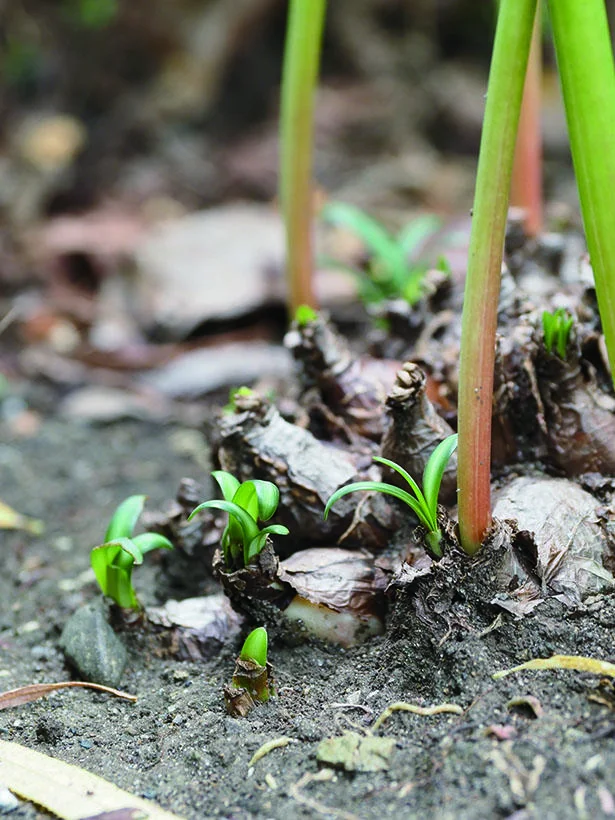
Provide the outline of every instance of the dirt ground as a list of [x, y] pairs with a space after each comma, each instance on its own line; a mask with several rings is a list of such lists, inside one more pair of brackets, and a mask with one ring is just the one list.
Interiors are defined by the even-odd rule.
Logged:
[[[615, 764], [612, 688], [592, 675], [561, 671], [525, 672], [494, 682], [492, 673], [530, 659], [560, 653], [611, 657], [615, 606], [611, 597], [600, 597], [573, 614], [552, 598], [521, 621], [490, 607], [474, 612], [468, 605], [466, 628], [457, 627], [433, 653], [424, 653], [425, 642], [395, 614], [387, 635], [350, 651], [317, 644], [269, 647], [279, 686], [279, 696], [241, 720], [226, 715], [221, 688], [230, 678], [238, 645], [229, 646], [205, 664], [163, 660], [132, 638], [130, 661], [120, 687], [139, 696], [135, 705], [88, 691], [62, 691], [42, 701], [0, 712], [0, 736], [101, 774], [129, 792], [147, 797], [185, 818], [448, 818], [569, 818], [608, 817], [615, 813], [611, 773]], [[70, 612], [97, 593], [88, 570], [92, 534], [103, 533], [110, 512], [128, 493], [147, 492], [151, 508], [172, 498], [181, 476], [204, 479], [203, 451], [196, 460], [184, 444], [187, 431], [179, 426], [124, 422], [102, 427], [81, 426], [52, 417], [44, 419], [37, 433], [20, 441], [3, 434], [0, 497], [26, 513], [46, 519], [46, 532], [40, 538], [2, 531], [3, 572], [0, 578], [0, 689], [5, 690], [34, 682], [66, 680], [71, 674], [58, 647], [59, 632]], [[320, 741], [350, 730], [369, 736], [372, 723], [389, 704], [402, 700], [429, 706], [445, 702], [461, 705], [464, 714], [416, 715], [396, 711], [375, 733], [395, 740], [387, 770], [375, 772], [349, 772], [321, 766], [315, 757]], [[152, 562], [135, 572], [135, 584], [145, 604], [155, 602], [157, 569]], [[291, 741], [250, 766], [250, 758], [262, 744], [284, 736]], [[31, 820], [45, 815], [24, 803], [10, 817]]]

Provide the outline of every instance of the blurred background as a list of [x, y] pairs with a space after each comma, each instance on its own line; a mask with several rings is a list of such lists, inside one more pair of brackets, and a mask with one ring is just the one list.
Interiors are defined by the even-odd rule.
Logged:
[[[66, 367], [67, 360], [97, 368], [152, 369], [178, 353], [174, 345], [259, 323], [259, 311], [283, 309], [283, 241], [276, 207], [278, 104], [287, 0], [35, 0], [5, 0], [0, 5], [2, 119], [0, 129], [0, 317], [3, 372], [23, 370], [22, 345], [38, 348], [27, 372], [80, 382], [84, 372]], [[495, 16], [495, 2], [484, 0], [330, 0], [316, 113], [315, 204], [332, 198], [356, 204], [396, 227], [420, 213], [433, 212], [450, 219], [469, 215]], [[576, 210], [576, 197], [552, 51], [546, 35], [543, 119], [546, 197]], [[353, 299], [353, 281], [330, 275], [319, 285], [325, 305]]]

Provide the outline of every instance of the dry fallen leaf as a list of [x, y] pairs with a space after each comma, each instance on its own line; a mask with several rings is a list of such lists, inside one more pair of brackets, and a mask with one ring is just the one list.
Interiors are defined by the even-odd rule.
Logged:
[[584, 672], [588, 672], [599, 675], [611, 677], [615, 677], [615, 664], [583, 656], [554, 655], [550, 658], [538, 658], [509, 669], [499, 671], [493, 674], [493, 679], [500, 679], [518, 671], [533, 670], [562, 669], [569, 669]]
[[135, 796], [118, 788], [108, 781], [74, 765], [68, 764], [15, 743], [0, 740], [0, 767], [4, 784], [13, 792], [21, 798], [35, 803], [63, 820], [80, 820], [108, 815], [122, 818], [135, 817], [135, 811], [151, 820], [181, 820], [177, 816], [160, 808], [152, 802]]
[[19, 513], [4, 502], [0, 501], [0, 529], [13, 529], [26, 531], [34, 535], [40, 535], [44, 530], [44, 525], [42, 521], [27, 517]]
[[113, 688], [91, 682], [67, 681], [68, 682], [44, 683], [28, 685], [4, 692], [0, 694], [0, 710], [19, 706], [36, 700], [54, 691], [64, 688], [88, 688], [103, 692], [125, 699], [135, 702], [137, 700], [136, 696], [121, 691]]

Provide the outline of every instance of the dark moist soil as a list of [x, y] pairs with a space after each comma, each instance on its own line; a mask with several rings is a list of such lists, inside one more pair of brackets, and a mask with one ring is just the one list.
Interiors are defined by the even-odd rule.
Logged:
[[[164, 660], [131, 644], [131, 660], [120, 686], [139, 697], [136, 705], [84, 690], [63, 691], [41, 701], [0, 713], [0, 736], [98, 773], [130, 792], [147, 797], [183, 817], [270, 818], [309, 817], [354, 818], [580, 818], [613, 816], [612, 773], [615, 769], [615, 729], [612, 686], [590, 675], [567, 671], [525, 672], [494, 682], [492, 673], [532, 658], [558, 653], [613, 657], [614, 599], [602, 596], [573, 614], [552, 598], [522, 621], [470, 600], [473, 588], [481, 590], [480, 567], [467, 568], [469, 580], [456, 606], [456, 622], [438, 643], [420, 632], [420, 621], [405, 614], [408, 602], [401, 596], [389, 635], [352, 650], [316, 645], [270, 646], [280, 695], [242, 720], [226, 715], [221, 688], [231, 677], [238, 645], [228, 646], [206, 664]], [[44, 537], [2, 531], [2, 571], [0, 575], [0, 689], [71, 678], [57, 643], [65, 618], [97, 593], [88, 570], [90, 545], [103, 534], [111, 510], [128, 494], [146, 492], [152, 509], [172, 498], [182, 475], [203, 481], [207, 471], [202, 447], [186, 454], [195, 431], [133, 422], [92, 429], [51, 419], [31, 438], [11, 441], [5, 430], [0, 447], [0, 499], [47, 522]], [[464, 715], [443, 714], [430, 717], [395, 712], [376, 733], [396, 739], [389, 769], [378, 773], [322, 772], [315, 754], [320, 741], [351, 729], [364, 734], [386, 706], [400, 699], [429, 706], [448, 701], [464, 707]], [[155, 603], [156, 561], [137, 569], [134, 580], [144, 603]], [[251, 756], [264, 743], [283, 736], [293, 739], [249, 767]], [[42, 814], [25, 803], [10, 816], [30, 820]], [[538, 700], [510, 707], [511, 699], [530, 696]]]

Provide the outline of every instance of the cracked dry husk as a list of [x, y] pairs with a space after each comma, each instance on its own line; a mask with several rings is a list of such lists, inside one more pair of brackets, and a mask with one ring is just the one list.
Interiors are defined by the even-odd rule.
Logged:
[[[540, 315], [538, 311], [530, 311], [516, 318], [499, 339], [495, 370], [493, 447], [495, 463], [503, 464], [524, 461], [541, 461], [568, 476], [578, 476], [586, 472], [615, 473], [615, 399], [600, 387], [595, 367], [583, 356], [583, 349], [591, 349], [594, 333], [580, 325], [570, 341], [565, 361], [545, 350], [540, 329]], [[578, 333], [588, 338], [587, 344], [579, 344]]]
[[370, 458], [316, 439], [310, 432], [283, 419], [275, 407], [254, 393], [248, 396], [236, 396], [236, 412], [224, 415], [219, 421], [217, 458], [221, 468], [233, 474], [241, 481], [256, 478], [272, 481], [280, 489], [280, 504], [273, 520], [288, 527], [291, 534], [286, 544], [279, 542], [281, 553], [292, 544], [296, 547], [334, 542], [344, 534], [346, 546], [356, 545], [378, 550], [384, 548], [397, 525], [395, 509], [381, 498], [365, 501], [358, 507], [355, 499], [343, 498], [335, 505], [326, 521], [322, 518], [326, 502], [336, 489], [352, 481], [375, 477], [378, 473], [370, 464]]
[[275, 686], [273, 676], [273, 666], [269, 663], [263, 666], [248, 658], [237, 657], [231, 685], [224, 686], [224, 699], [228, 713], [235, 717], [245, 717], [259, 703], [265, 703], [275, 692]]
[[313, 548], [300, 551], [280, 563], [269, 542], [260, 554], [242, 570], [229, 571], [225, 568], [221, 551], [217, 550], [214, 561], [214, 571], [235, 609], [243, 614], [253, 623], [266, 626], [271, 637], [281, 637], [287, 642], [297, 642], [313, 636], [349, 647], [383, 630], [386, 605], [384, 593], [392, 572], [392, 563], [385, 559], [377, 560], [367, 551], [349, 551], [337, 547]]
[[485, 633], [492, 630], [503, 610], [521, 618], [549, 599], [556, 599], [570, 609], [581, 609], [598, 594], [612, 591], [614, 587], [611, 571], [615, 554], [613, 538], [601, 516], [603, 509], [593, 497], [569, 480], [527, 476], [515, 479], [497, 492], [494, 524], [481, 551], [472, 557], [450, 548], [440, 561], [413, 567], [405, 563], [390, 587], [396, 598], [387, 633], [387, 657], [394, 658], [397, 640], [409, 642], [419, 656], [430, 658], [439, 675], [454, 674], [454, 643], [467, 633]]
[[[406, 362], [398, 372], [395, 384], [386, 399], [386, 412], [390, 421], [382, 441], [381, 454], [405, 468], [415, 480], [420, 480], [427, 462], [433, 451], [442, 441], [454, 432], [448, 423], [440, 417], [425, 393], [426, 377], [419, 366], [411, 362]], [[439, 497], [445, 502], [452, 502], [456, 496], [456, 456], [454, 453], [443, 476]], [[391, 476], [391, 482], [398, 483], [400, 477]]]
[[301, 367], [300, 374], [303, 390], [302, 403], [311, 408], [310, 388], [315, 388], [318, 395], [318, 403], [327, 409], [326, 417], [339, 419], [338, 427], [343, 427], [349, 437], [360, 436], [379, 442], [384, 430], [383, 406], [387, 395], [394, 382], [396, 371], [402, 363], [389, 360], [377, 359], [367, 355], [357, 357], [352, 354], [347, 342], [335, 329], [325, 316], [321, 314], [314, 319], [303, 324], [294, 322], [285, 339], [285, 344]]

